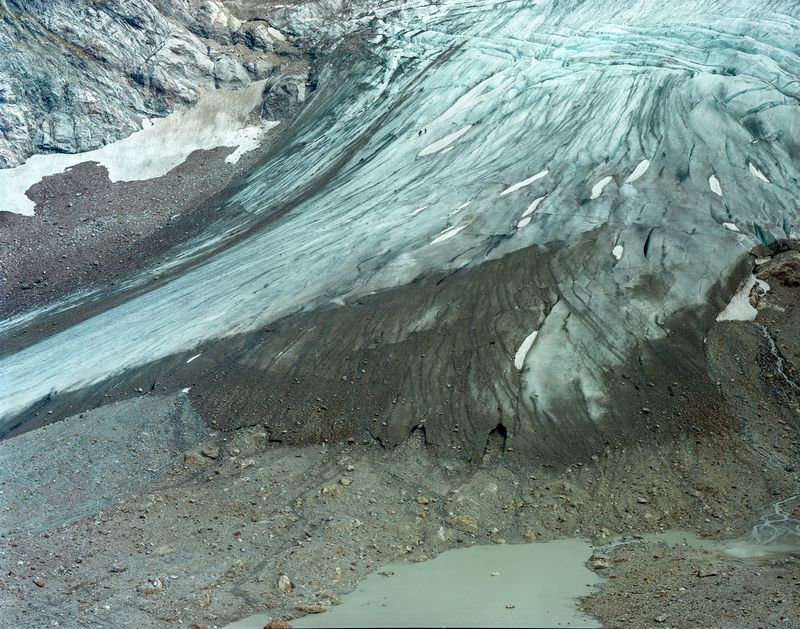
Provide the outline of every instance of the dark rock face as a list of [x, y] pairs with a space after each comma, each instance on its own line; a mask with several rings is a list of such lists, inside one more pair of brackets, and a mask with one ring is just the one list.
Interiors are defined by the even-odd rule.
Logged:
[[300, 56], [291, 44], [271, 33], [264, 22], [241, 22], [219, 2], [163, 0], [90, 2], [86, 0], [0, 0], [0, 125], [0, 168], [16, 166], [35, 152], [83, 152], [106, 144], [140, 129], [142, 118], [160, 116], [196, 101], [200, 92], [221, 88], [235, 89], [275, 74]]

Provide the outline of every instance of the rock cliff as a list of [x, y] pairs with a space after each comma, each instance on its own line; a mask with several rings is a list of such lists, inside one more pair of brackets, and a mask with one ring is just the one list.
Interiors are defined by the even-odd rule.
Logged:
[[142, 118], [163, 116], [180, 107], [194, 103], [202, 92], [221, 88], [235, 89], [266, 78], [281, 85], [280, 94], [290, 97], [297, 92], [298, 72], [304, 83], [303, 54], [288, 41], [287, 37], [264, 19], [269, 6], [251, 7], [246, 20], [237, 19], [224, 5], [213, 0], [147, 0], [132, 2], [121, 0], [0, 0], [0, 125], [0, 168], [17, 166], [33, 153], [88, 151], [121, 138], [141, 128]]

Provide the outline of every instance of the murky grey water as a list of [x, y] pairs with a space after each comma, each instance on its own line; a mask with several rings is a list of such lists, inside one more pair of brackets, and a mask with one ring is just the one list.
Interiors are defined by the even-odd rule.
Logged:
[[[345, 597], [342, 605], [330, 608], [325, 614], [311, 615], [291, 622], [293, 627], [404, 627], [427, 626], [457, 627], [472, 626], [497, 627], [595, 627], [599, 621], [579, 611], [578, 599], [589, 594], [601, 579], [585, 566], [594, 548], [578, 538], [550, 542], [519, 545], [481, 545], [446, 552], [426, 563], [396, 562], [370, 575], [359, 584], [355, 591]], [[615, 540], [599, 549], [607, 551], [624, 544], [655, 542], [713, 551], [741, 559], [754, 559], [800, 551], [800, 521], [790, 515], [800, 496], [794, 496], [772, 504], [744, 539], [723, 541], [705, 539], [685, 531], [671, 531]], [[257, 614], [226, 626], [225, 629], [261, 629], [270, 618], [268, 614]], [[380, 575], [387, 572], [394, 573], [389, 577]]]
[[[395, 562], [379, 572], [394, 572], [388, 577], [374, 573], [361, 582], [354, 592], [346, 596], [342, 605], [330, 608], [326, 613], [307, 616], [291, 623], [293, 627], [412, 627], [416, 626], [553, 627], [596, 627], [600, 622], [578, 610], [578, 598], [590, 593], [600, 579], [584, 565], [593, 550], [588, 543], [575, 539], [519, 545], [482, 545], [449, 551], [426, 563]], [[269, 614], [259, 614], [229, 625], [225, 629], [262, 629]]]

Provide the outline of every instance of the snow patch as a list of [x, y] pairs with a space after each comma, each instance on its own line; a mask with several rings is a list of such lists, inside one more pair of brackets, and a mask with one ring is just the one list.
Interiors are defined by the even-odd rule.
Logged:
[[611, 182], [612, 178], [611, 176], [606, 176], [595, 184], [592, 189], [591, 194], [591, 199], [595, 199], [599, 197], [602, 193], [603, 189]]
[[471, 204], [471, 201], [467, 201], [469, 202], [464, 203], [451, 212], [450, 211], [450, 215], [454, 215], [456, 214]]
[[202, 353], [200, 353], [198, 354], [193, 356], [186, 361], [186, 365], [190, 363], [202, 355]]
[[626, 178], [625, 183], [630, 184], [636, 181], [642, 177], [650, 167], [651, 163], [649, 160], [645, 159], [639, 163], [631, 174]]
[[410, 216], [414, 216], [425, 210], [430, 205], [425, 205], [416, 209], [412, 212]]
[[711, 191], [721, 197], [723, 196], [722, 191], [719, 180], [717, 179], [715, 175], [711, 175], [708, 180]]
[[270, 35], [277, 40], [282, 41], [286, 41], [287, 39], [285, 35], [281, 31], [271, 26], [267, 26], [267, 30]]
[[467, 125], [452, 133], [429, 145], [423, 149], [418, 153], [418, 157], [423, 157], [441, 151], [457, 140], [471, 129], [472, 125]]
[[758, 311], [751, 304], [749, 298], [753, 287], [757, 284], [765, 294], [770, 290], [769, 284], [751, 274], [746, 280], [721, 313], [716, 317], [716, 321], [750, 321], [755, 319]]
[[770, 181], [762, 171], [751, 162], [748, 165], [750, 173], [759, 179], [767, 183], [771, 183]]
[[258, 125], [249, 124], [252, 111], [261, 104], [261, 96], [266, 81], [259, 81], [239, 90], [220, 90], [203, 93], [193, 107], [142, 124], [142, 129], [121, 140], [86, 153], [34, 155], [21, 165], [10, 169], [0, 169], [0, 199], [4, 200], [3, 210], [30, 216], [34, 214], [35, 204], [25, 195], [26, 191], [45, 177], [57, 174], [75, 165], [87, 162], [96, 162], [105, 167], [112, 182], [142, 180], [161, 177], [180, 164], [195, 150], [208, 150], [223, 146], [236, 147], [235, 151], [225, 159], [229, 163], [236, 163], [243, 154], [258, 147], [269, 129], [280, 123], [276, 121], [266, 121]]
[[453, 227], [448, 229], [443, 232], [430, 243], [431, 245], [439, 243], [449, 239], [454, 236], [466, 227], [465, 225]]
[[500, 196], [504, 196], [529, 185], [534, 182], [548, 175], [549, 171], [545, 169], [532, 176], [509, 187], [504, 190], [500, 193]]
[[623, 254], [624, 248], [622, 245], [616, 245], [612, 250], [612, 256], [618, 260], [620, 260]]
[[543, 196], [539, 197], [532, 202], [524, 212], [521, 216], [524, 218], [529, 216], [537, 209], [538, 205], [547, 197]]
[[515, 366], [520, 372], [523, 368], [525, 359], [531, 348], [535, 340], [539, 330], [536, 330], [531, 333], [523, 342], [515, 354], [514, 363]]
[[739, 232], [740, 232], [739, 228], [733, 223], [728, 222], [724, 222], [725, 223], [722, 223], [723, 227], [732, 231]]
[[528, 225], [531, 222], [532, 218], [530, 217], [526, 217], [521, 220], [520, 220], [517, 225], [517, 229], [521, 229]]

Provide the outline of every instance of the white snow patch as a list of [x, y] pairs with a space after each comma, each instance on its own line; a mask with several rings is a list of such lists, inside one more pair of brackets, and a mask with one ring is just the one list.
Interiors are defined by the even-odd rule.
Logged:
[[756, 177], [767, 183], [771, 183], [770, 181], [762, 171], [751, 162], [748, 165], [750, 173]]
[[724, 222], [723, 224], [722, 222], [723, 228], [724, 227], [732, 231], [739, 232], [740, 232], [739, 228], [733, 223], [728, 222]]
[[430, 205], [425, 205], [416, 209], [412, 212], [410, 216], [414, 216], [418, 214], [427, 208]]
[[531, 348], [535, 340], [539, 330], [536, 330], [531, 333], [523, 342], [517, 351], [514, 358], [514, 365], [520, 372], [523, 368], [525, 359]]
[[267, 29], [268, 33], [274, 38], [280, 41], [286, 41], [286, 36], [280, 31], [272, 26], [268, 26]]
[[428, 155], [433, 154], [444, 149], [457, 140], [471, 129], [472, 125], [467, 125], [452, 133], [429, 145], [423, 149], [418, 153], [418, 157], [422, 157]]
[[755, 277], [751, 274], [736, 293], [722, 312], [716, 317], [716, 321], [736, 320], [743, 321], [754, 320], [757, 314], [757, 310], [751, 304], [749, 298], [753, 287], [757, 284], [765, 293], [769, 291], [770, 287], [768, 283]]
[[188, 393], [190, 391], [191, 387], [187, 387], [187, 388], [182, 389], [182, 393]]
[[708, 180], [711, 191], [721, 197], [723, 196], [722, 191], [719, 180], [717, 179], [715, 175], [711, 175]]
[[454, 215], [456, 214], [471, 204], [471, 201], [469, 201], [464, 203], [451, 212], [450, 211], [450, 215]]
[[507, 188], [501, 192], [499, 196], [504, 196], [529, 185], [537, 180], [541, 179], [549, 174], [549, 170], [545, 169], [530, 177]]
[[198, 354], [193, 356], [186, 361], [186, 364], [190, 363], [202, 355], [202, 353], [200, 353]]
[[142, 129], [121, 140], [86, 153], [34, 155], [21, 165], [10, 169], [0, 169], [0, 199], [4, 199], [3, 210], [33, 216], [35, 204], [25, 195], [26, 191], [45, 177], [59, 173], [80, 163], [97, 162], [108, 170], [109, 179], [113, 182], [151, 179], [162, 176], [183, 162], [193, 152], [200, 149], [207, 150], [223, 146], [238, 147], [225, 161], [233, 164], [246, 152], [260, 145], [267, 131], [280, 123], [275, 121], [266, 121], [257, 125], [250, 124], [250, 114], [260, 103], [265, 81], [259, 81], [237, 91], [221, 90], [203, 93], [194, 106], [142, 125]]
[[517, 225], [517, 229], [521, 229], [528, 225], [531, 221], [533, 217], [525, 217], [520, 220]]
[[444, 231], [430, 243], [431, 245], [439, 243], [449, 239], [454, 236], [466, 227], [466, 225], [463, 225], [450, 228]]
[[527, 217], [533, 213], [537, 209], [538, 205], [547, 197], [543, 196], [535, 199], [522, 214], [523, 218]]
[[624, 248], [622, 245], [616, 245], [612, 250], [612, 256], [618, 260], [620, 260], [623, 254]]
[[626, 178], [625, 183], [630, 184], [636, 181], [642, 177], [650, 167], [651, 163], [649, 160], [645, 159], [639, 163], [631, 174]]
[[591, 194], [591, 199], [595, 199], [599, 197], [602, 193], [603, 189], [611, 182], [612, 178], [611, 176], [606, 176], [595, 184], [592, 189]]

